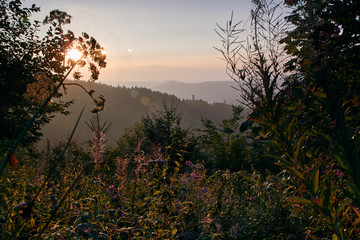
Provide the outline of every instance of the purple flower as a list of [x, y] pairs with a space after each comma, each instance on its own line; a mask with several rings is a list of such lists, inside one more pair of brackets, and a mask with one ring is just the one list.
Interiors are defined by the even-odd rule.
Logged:
[[195, 174], [197, 173], [192, 172], [191, 175], [192, 178], [197, 179], [199, 178], [199, 175]]
[[336, 175], [341, 176], [342, 175], [342, 171], [338, 170], [336, 174]]
[[221, 224], [217, 223], [215, 223], [216, 228], [219, 230], [221, 229]]
[[194, 164], [190, 161], [186, 161], [185, 165], [190, 166], [192, 166]]
[[112, 197], [114, 198], [112, 199], [117, 199], [119, 194], [118, 189], [113, 185], [109, 186], [109, 187], [107, 191], [108, 194], [110, 195], [114, 195]]
[[206, 187], [202, 187], [202, 191], [206, 193], [207, 191], [208, 193], [208, 189]]

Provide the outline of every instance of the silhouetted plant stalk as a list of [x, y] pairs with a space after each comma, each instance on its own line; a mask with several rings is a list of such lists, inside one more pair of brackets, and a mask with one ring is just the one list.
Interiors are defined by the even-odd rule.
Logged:
[[94, 107], [91, 111], [93, 113], [97, 113], [103, 110], [104, 109], [105, 99], [103, 95], [100, 95], [97, 100], [95, 97], [94, 99], [93, 95], [95, 91], [91, 89], [91, 90], [88, 91], [85, 87], [80, 84], [76, 83], [68, 83], [68, 82], [63, 84], [64, 89], [66, 92], [66, 86], [77, 86], [81, 88], [90, 96], [93, 101], [95, 106]]

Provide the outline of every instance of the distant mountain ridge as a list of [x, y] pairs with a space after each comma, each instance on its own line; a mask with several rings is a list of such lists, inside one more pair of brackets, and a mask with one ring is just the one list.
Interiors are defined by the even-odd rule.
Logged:
[[126, 82], [120, 83], [112, 82], [111, 84], [115, 86], [136, 87], [134, 86], [148, 88], [154, 91], [158, 91], [163, 93], [172, 94], [181, 99], [200, 99], [206, 101], [210, 103], [220, 102], [224, 102], [228, 104], [239, 105], [238, 99], [240, 99], [239, 91], [235, 89], [238, 85], [232, 81], [208, 81], [197, 83], [188, 83], [172, 80], [173, 81], [153, 82]]
[[[142, 87], [115, 87], [100, 83], [80, 82], [79, 83], [87, 89], [91, 89], [95, 90], [94, 97], [103, 95], [106, 101], [104, 110], [99, 113], [102, 120], [112, 124], [106, 138], [109, 144], [115, 144], [116, 142], [125, 131], [126, 128], [130, 128], [146, 114], [150, 115], [162, 109], [165, 102], [168, 106], [175, 105], [179, 113], [182, 114], [182, 124], [184, 128], [201, 128], [201, 119], [206, 118], [216, 122], [220, 122], [225, 118], [232, 116], [232, 106], [224, 103], [211, 103], [201, 100], [182, 100], [172, 95], [155, 91]], [[80, 88], [75, 86], [69, 86], [67, 93], [62, 99], [64, 101], [75, 99], [75, 103], [68, 109], [73, 113], [69, 116], [57, 115], [50, 124], [46, 125], [42, 130], [44, 136], [38, 146], [43, 147], [47, 138], [52, 142], [57, 142], [65, 139], [69, 136], [81, 110], [85, 105], [85, 111], [78, 127], [76, 131], [75, 138], [83, 142], [91, 139], [91, 133], [85, 121], [89, 122], [91, 115], [90, 110], [93, 106], [93, 102], [86, 92]]]

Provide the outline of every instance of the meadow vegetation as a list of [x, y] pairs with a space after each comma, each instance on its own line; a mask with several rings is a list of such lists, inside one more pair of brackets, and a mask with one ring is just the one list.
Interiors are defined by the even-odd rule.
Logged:
[[[241, 118], [244, 107], [233, 106], [233, 115], [219, 122], [203, 119], [201, 129], [182, 128], [182, 116], [175, 105], [165, 102], [160, 110], [144, 116], [136, 123], [112, 146], [106, 146], [106, 133], [113, 130], [109, 124], [101, 119], [104, 97], [95, 98], [92, 90], [84, 89], [94, 103], [93, 117], [87, 121], [92, 137], [86, 144], [73, 140], [71, 134], [68, 140], [41, 152], [31, 148], [41, 135], [40, 128], [49, 122], [54, 112], [69, 114], [66, 110], [70, 103], [49, 100], [60, 97], [59, 87], [68, 87], [64, 81], [75, 65], [90, 63], [93, 80], [97, 79], [99, 69], [106, 66], [105, 57], [99, 51], [103, 49], [94, 39], [86, 34], [76, 37], [72, 32], [64, 33], [61, 26], [70, 22], [70, 16], [58, 10], [51, 12], [44, 22], [51, 25], [47, 34], [42, 40], [37, 37], [39, 23], [30, 24], [28, 17], [39, 9], [35, 6], [25, 9], [21, 7], [21, 1], [3, 0], [1, 4], [1, 67], [0, 83], [7, 88], [2, 98], [0, 121], [1, 139], [0, 153], [2, 157], [0, 177], [0, 239], [360, 239], [360, 193], [359, 70], [360, 6], [358, 1], [332, 0], [327, 1], [287, 0], [282, 4], [260, 0], [255, 2], [251, 16], [251, 28], [245, 38], [239, 24], [231, 20], [217, 30], [223, 45], [218, 49], [226, 59], [229, 76], [238, 83], [244, 105], [251, 111], [245, 120]], [[79, 44], [84, 59], [66, 61], [65, 50], [74, 44]], [[284, 4], [291, 12], [284, 18], [278, 11]]]

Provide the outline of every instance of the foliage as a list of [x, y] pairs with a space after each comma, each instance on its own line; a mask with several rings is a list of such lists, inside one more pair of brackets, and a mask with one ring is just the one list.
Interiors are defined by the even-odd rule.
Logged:
[[42, 24], [50, 26], [45, 36], [41, 40], [39, 36], [40, 21], [31, 22], [30, 18], [33, 13], [39, 12], [40, 8], [33, 5], [29, 8], [23, 8], [20, 0], [13, 1], [7, 0], [1, 2], [1, 55], [0, 63], [1, 73], [0, 77], [1, 85], [1, 106], [0, 133], [1, 139], [14, 141], [20, 134], [25, 125], [38, 110], [42, 103], [49, 97], [48, 103], [29, 128], [23, 139], [22, 144], [29, 145], [41, 137], [40, 128], [51, 120], [54, 113], [59, 112], [65, 114], [69, 113], [66, 109], [72, 102], [50, 101], [51, 97], [58, 98], [62, 96], [58, 91], [59, 85], [74, 66], [75, 62], [70, 59], [66, 59], [66, 52], [76, 44], [83, 55], [83, 60], [79, 61], [81, 66], [85, 65], [84, 59], [89, 59], [89, 68], [93, 80], [97, 80], [99, 72], [98, 68], [106, 67], [105, 57], [99, 52], [102, 48], [95, 39], [84, 33], [79, 37], [75, 37], [74, 33], [70, 31], [64, 32], [63, 25], [71, 23], [71, 16], [58, 10], [51, 11]]
[[316, 127], [316, 131], [323, 136], [319, 137], [330, 143], [333, 156], [341, 167], [350, 175], [352, 183], [350, 187], [355, 200], [360, 203], [356, 196], [360, 192], [359, 157], [357, 149], [359, 144], [359, 98], [358, 94], [360, 87], [359, 83], [360, 73], [358, 65], [360, 48], [358, 44], [360, 37], [358, 30], [360, 26], [358, 2], [338, 1], [333, 1], [317, 3], [316, 1], [292, 1], [288, 3], [293, 9], [293, 13], [286, 18], [295, 26], [282, 41], [286, 44], [286, 51], [293, 56], [287, 64], [287, 70], [297, 67], [304, 78], [297, 80], [303, 86], [303, 99], [312, 98], [319, 104], [313, 106], [305, 102], [304, 106], [306, 110], [311, 109], [316, 117], [324, 117], [327, 121]]
[[177, 113], [177, 109], [173, 106], [169, 107], [164, 103], [164, 107], [163, 111], [159, 111], [151, 116], [148, 115], [142, 118], [141, 122], [135, 125], [132, 129], [128, 129], [127, 133], [118, 141], [118, 152], [124, 157], [135, 152], [149, 154], [157, 149], [164, 158], [168, 157], [171, 159], [176, 159], [171, 166], [175, 167], [175, 162], [188, 161], [202, 161], [202, 155], [196, 141], [195, 137], [190, 130], [184, 129], [181, 126], [181, 115]]
[[[35, 78], [36, 82], [27, 82], [26, 89], [25, 98], [30, 98], [31, 103], [19, 106], [27, 114], [27, 118], [25, 122], [15, 123], [18, 129], [11, 137], [12, 144], [0, 165], [0, 177], [9, 162], [16, 166], [17, 161], [14, 155], [16, 149], [35, 126], [35, 132], [39, 131], [40, 127], [49, 121], [49, 117], [46, 109], [61, 106], [54, 112], [61, 111], [70, 104], [68, 102], [64, 105], [57, 103], [51, 104], [52, 98], [62, 96], [59, 92], [60, 87], [65, 87], [64, 82], [76, 65], [85, 66], [87, 60], [91, 74], [91, 79], [96, 80], [99, 74], [98, 67], [102, 68], [106, 66], [105, 57], [102, 47], [96, 40], [84, 32], [81, 37], [75, 38], [73, 33], [69, 31], [65, 35], [62, 29], [62, 25], [69, 23], [71, 16], [58, 10], [52, 10], [42, 23], [51, 25], [46, 35], [42, 41], [37, 41], [37, 47], [34, 51], [29, 53], [28, 58], [23, 59], [25, 63], [35, 63], [34, 70], [28, 77]], [[4, 1], [1, 2], [4, 15], [2, 21], [5, 21], [4, 36], [7, 36], [6, 31], [9, 31], [9, 27], [18, 26], [11, 21], [16, 21], [19, 15], [23, 17], [38, 9], [32, 6], [35, 10], [21, 9], [21, 0], [8, 2]], [[11, 45], [18, 46], [18, 41], [22, 41], [21, 37], [15, 37], [8, 39], [3, 43], [5, 51], [12, 50]], [[80, 58], [76, 60], [69, 58], [66, 65], [66, 53], [70, 46], [79, 50]], [[25, 41], [27, 36], [27, 31], [30, 31], [30, 37], [33, 38], [36, 30], [26, 23], [25, 29], [19, 32], [25, 35]], [[104, 98], [100, 95], [99, 100], [93, 99], [96, 106], [95, 112], [99, 111], [104, 105]], [[44, 83], [51, 87], [41, 93]], [[5, 111], [12, 111], [12, 106]], [[1, 138], [8, 139], [8, 136], [1, 136]], [[87, 93], [92, 97], [93, 91]], [[31, 113], [29, 107], [34, 107]], [[41, 133], [37, 133], [37, 137], [41, 136]], [[6, 11], [8, 6], [11, 11]], [[39, 22], [35, 22], [37, 28]], [[20, 56], [21, 53], [13, 53]], [[5, 116], [9, 115], [5, 112]], [[40, 90], [35, 90], [40, 87]]]
[[272, 156], [283, 167], [292, 173], [299, 183], [298, 196], [289, 198], [289, 203], [306, 205], [305, 211], [327, 225], [332, 233], [333, 239], [353, 239], [359, 237], [358, 226], [360, 222], [359, 208], [358, 167], [358, 144], [358, 106], [356, 102], [358, 89], [359, 69], [355, 64], [358, 45], [352, 41], [358, 42], [358, 32], [354, 32], [359, 23], [357, 9], [348, 16], [354, 21], [346, 21], [344, 15], [338, 14], [346, 9], [357, 7], [357, 3], [345, 1], [284, 1], [294, 9], [285, 22], [278, 13], [279, 5], [271, 1], [254, 1], [256, 7], [252, 12], [252, 37], [245, 43], [239, 40], [242, 30], [230, 20], [225, 28], [220, 28], [223, 48], [219, 49], [227, 62], [230, 75], [238, 84], [245, 102], [253, 111], [249, 116], [249, 120], [242, 125], [242, 129], [251, 129], [260, 141], [267, 141], [273, 151]]
[[245, 138], [241, 135], [239, 130], [242, 108], [233, 106], [233, 117], [229, 119], [224, 119], [218, 127], [209, 119], [202, 119], [203, 127], [204, 128], [199, 131], [203, 133], [201, 136], [201, 143], [202, 149], [206, 151], [208, 156], [206, 162], [206, 166], [211, 169], [212, 168], [225, 170], [230, 169], [233, 171], [237, 171], [243, 169], [249, 169], [249, 165], [245, 161], [247, 160], [245, 154], [246, 143]]
[[[12, 139], [15, 134], [19, 131], [16, 126], [19, 121], [25, 122], [28, 117], [28, 112], [23, 110], [23, 106], [32, 109], [31, 100], [24, 97], [27, 89], [27, 85], [35, 81], [35, 76], [32, 76], [35, 72], [36, 59], [31, 58], [33, 52], [37, 51], [39, 43], [36, 34], [39, 23], [31, 24], [28, 19], [29, 15], [34, 12], [38, 12], [39, 8], [35, 6], [28, 8], [21, 8], [21, 3], [18, 1], [1, 1], [1, 24], [2, 28], [1, 43], [1, 59], [0, 63], [1, 73], [0, 79], [1, 83], [1, 123], [0, 127], [2, 140], [8, 139]], [[42, 118], [39, 123], [43, 123], [46, 119]], [[34, 129], [30, 130], [34, 135]]]
[[[0, 236], [5, 239], [13, 237], [20, 238], [35, 239], [43, 228], [42, 238], [51, 238], [68, 239], [77, 238], [88, 239], [92, 238], [103, 239], [247, 239], [261, 239], [266, 237], [270, 239], [292, 239], [305, 235], [308, 218], [297, 213], [295, 207], [293, 213], [284, 207], [285, 193], [293, 193], [291, 179], [284, 173], [264, 179], [257, 173], [219, 171], [209, 176], [201, 165], [190, 162], [180, 163], [181, 171], [175, 171], [170, 175], [166, 174], [171, 160], [159, 161], [160, 150], [141, 155], [134, 153], [135, 165], [130, 168], [126, 159], [118, 157], [106, 161], [98, 171], [85, 172], [74, 187], [71, 187], [84, 167], [91, 161], [89, 154], [84, 151], [74, 142], [67, 152], [63, 166], [43, 190], [34, 205], [31, 214], [25, 216], [24, 209], [18, 204], [29, 199], [38, 189], [40, 184], [44, 179], [44, 166], [34, 161], [25, 153], [23, 160], [17, 167], [7, 172], [5, 177], [0, 180], [2, 209], [0, 214], [1, 222]], [[49, 227], [44, 229], [45, 224], [49, 221], [53, 210], [70, 187], [71, 189], [59, 208]], [[113, 160], [118, 170], [111, 172], [107, 166]]]

